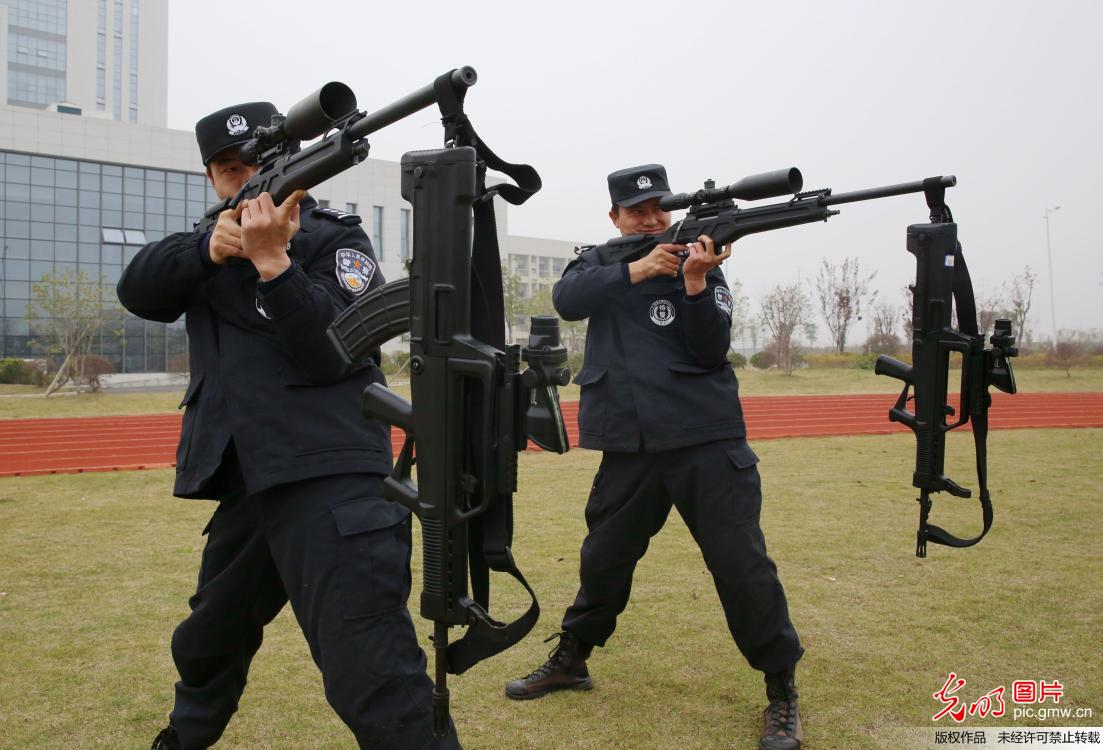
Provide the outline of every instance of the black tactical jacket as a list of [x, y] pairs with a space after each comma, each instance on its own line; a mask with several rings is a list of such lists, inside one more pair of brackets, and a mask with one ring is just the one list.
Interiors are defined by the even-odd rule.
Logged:
[[120, 301], [131, 312], [146, 319], [170, 322], [185, 314], [190, 351], [190, 383], [181, 406], [186, 407], [177, 455], [177, 479], [173, 493], [182, 497], [212, 497], [207, 483], [219, 465], [228, 442], [233, 439], [249, 493], [316, 476], [358, 472], [389, 473], [392, 467], [389, 428], [380, 422], [365, 420], [360, 411], [361, 393], [370, 382], [385, 382], [375, 361], [347, 367], [324, 334], [335, 316], [365, 291], [385, 283], [368, 239], [359, 226], [360, 217], [320, 208], [309, 196], [301, 204], [300, 230], [290, 243], [291, 269], [275, 279], [263, 283], [251, 262], [235, 258], [220, 267], [209, 259], [206, 234], [176, 233], [143, 248], [125, 269], [117, 289]]
[[620, 452], [653, 452], [746, 435], [736, 377], [726, 358], [730, 340], [732, 297], [719, 268], [708, 273], [706, 290], [691, 297], [685, 294], [684, 277], [654, 278], [632, 286], [626, 263], [602, 265], [596, 249], [589, 249], [568, 265], [552, 292], [556, 310], [565, 320], [589, 319], [583, 367], [573, 381], [582, 387], [579, 417], [581, 447]]

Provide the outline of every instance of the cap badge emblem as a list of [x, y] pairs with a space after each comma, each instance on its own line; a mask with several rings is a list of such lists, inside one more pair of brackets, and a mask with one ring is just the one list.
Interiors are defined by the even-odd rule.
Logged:
[[232, 114], [226, 122], [227, 131], [230, 136], [236, 136], [244, 134], [248, 131], [248, 125], [246, 119], [239, 114]]
[[637, 185], [640, 190], [644, 190], [648, 189], [652, 187], [652, 183], [648, 176], [642, 174], [637, 181]]

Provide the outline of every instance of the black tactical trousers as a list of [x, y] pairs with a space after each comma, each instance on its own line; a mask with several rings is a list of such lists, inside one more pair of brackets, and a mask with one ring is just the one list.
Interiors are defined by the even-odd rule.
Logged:
[[410, 519], [399, 507], [382, 498], [381, 476], [360, 474], [325, 477], [285, 485], [250, 496], [228, 491], [209, 523], [196, 594], [189, 601], [192, 612], [177, 628], [172, 639], [172, 654], [180, 675], [171, 720], [186, 750], [209, 747], [218, 740], [235, 710], [246, 683], [249, 664], [262, 642], [263, 629], [289, 601], [323, 677], [326, 698], [354, 734], [361, 748], [460, 748], [454, 732], [439, 742], [431, 734], [431, 683], [406, 604], [410, 589]]
[[765, 672], [778, 672], [793, 666], [804, 653], [789, 617], [785, 595], [772, 560], [768, 556], [760, 523], [761, 489], [756, 456], [743, 439], [728, 439], [657, 453], [604, 453], [585, 511], [588, 532], [581, 549], [580, 590], [565, 615], [562, 626], [589, 643], [602, 647], [615, 630], [616, 619], [628, 603], [634, 569], [648, 548], [650, 538], [663, 527], [672, 505], [676, 507], [700, 548], [716, 586], [732, 637], [751, 666]]

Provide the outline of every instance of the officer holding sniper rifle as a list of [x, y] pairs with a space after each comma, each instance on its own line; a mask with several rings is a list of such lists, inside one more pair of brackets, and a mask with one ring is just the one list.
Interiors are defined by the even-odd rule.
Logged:
[[117, 287], [125, 308], [143, 318], [171, 323], [186, 314], [190, 356], [190, 379], [177, 459], [175, 496], [216, 500], [190, 611], [172, 635], [172, 654], [180, 677], [168, 726], [154, 739], [154, 750], [191, 750], [215, 745], [237, 708], [253, 657], [261, 645], [264, 628], [289, 601], [323, 678], [327, 700], [364, 748], [459, 748], [453, 725], [442, 737], [433, 736], [431, 685], [409, 612], [411, 531], [408, 509], [383, 498], [382, 482], [392, 466], [389, 426], [364, 419], [356, 405], [369, 383], [384, 383], [377, 355], [346, 365], [324, 334], [339, 312], [385, 280], [358, 216], [319, 207], [315, 200], [292, 184], [282, 200], [265, 191], [246, 198], [239, 193], [259, 168], [242, 160], [241, 148], [277, 111], [268, 102], [252, 102], [221, 109], [196, 123], [196, 136], [208, 179], [224, 205], [197, 231], [172, 234], [143, 248], [127, 267]]
[[[604, 451], [585, 510], [588, 533], [581, 547], [580, 586], [574, 602], [566, 610], [556, 646], [548, 660], [533, 672], [506, 685], [506, 696], [522, 701], [560, 690], [590, 690], [593, 684], [586, 665], [594, 646], [605, 646], [628, 602], [634, 568], [675, 506], [696, 540], [715, 583], [732, 637], [751, 666], [764, 673], [768, 701], [759, 747], [765, 750], [799, 749], [802, 734], [793, 669], [804, 652], [789, 617], [786, 598], [759, 524], [761, 499], [758, 459], [747, 443], [736, 377], [727, 359], [733, 299], [720, 267], [731, 249], [717, 254], [711, 237], [700, 235], [683, 242], [660, 242], [628, 262], [616, 260], [615, 240], [606, 246], [585, 249], [567, 268], [552, 292], [556, 311], [566, 320], [590, 319], [583, 366], [573, 382], [581, 386], [580, 447]], [[657, 238], [671, 228], [671, 215], [659, 202], [671, 194], [664, 166], [651, 164], [619, 170], [608, 175], [612, 222], [623, 237]]]

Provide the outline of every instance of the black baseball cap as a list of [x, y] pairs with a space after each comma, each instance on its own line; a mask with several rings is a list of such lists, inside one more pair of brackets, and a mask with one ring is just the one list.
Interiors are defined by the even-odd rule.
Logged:
[[665, 168], [658, 164], [648, 164], [619, 170], [607, 175], [610, 197], [614, 206], [629, 207], [652, 198], [671, 195]]
[[196, 136], [204, 166], [219, 152], [232, 147], [239, 147], [249, 141], [258, 126], [269, 126], [273, 115], [277, 113], [276, 107], [270, 102], [249, 102], [222, 109], [199, 120], [195, 127]]

